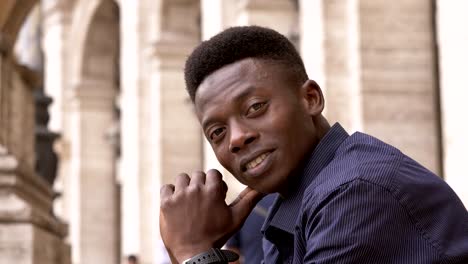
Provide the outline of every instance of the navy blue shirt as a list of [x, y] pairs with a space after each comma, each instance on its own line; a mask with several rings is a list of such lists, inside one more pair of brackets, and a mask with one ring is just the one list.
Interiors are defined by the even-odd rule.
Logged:
[[319, 143], [306, 162], [302, 172], [294, 177], [295, 181], [288, 196], [277, 198], [262, 229], [264, 236], [263, 246], [265, 263], [314, 263], [318, 264], [331, 263], [412, 263], [468, 263], [468, 212], [454, 192], [443, 180], [395, 148], [363, 133], [356, 133], [350, 136], [346, 132], [339, 124], [335, 124]]
[[242, 227], [234, 236], [230, 238], [226, 244], [227, 247], [239, 249], [243, 259], [243, 264], [259, 264], [263, 261], [262, 240], [263, 236], [261, 232], [261, 228], [268, 214], [268, 211], [276, 197], [276, 194], [271, 194], [266, 196], [257, 204], [244, 223]]

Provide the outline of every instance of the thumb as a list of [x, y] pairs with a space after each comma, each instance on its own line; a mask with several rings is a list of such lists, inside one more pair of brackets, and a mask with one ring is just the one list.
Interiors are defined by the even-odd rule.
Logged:
[[265, 195], [247, 186], [229, 206], [232, 212], [234, 222], [238, 225], [240, 225], [243, 223], [255, 206]]

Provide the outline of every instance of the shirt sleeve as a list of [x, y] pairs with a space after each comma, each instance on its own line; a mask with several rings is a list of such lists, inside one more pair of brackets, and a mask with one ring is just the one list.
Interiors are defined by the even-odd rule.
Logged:
[[341, 186], [318, 203], [311, 202], [304, 205], [301, 216], [302, 226], [301, 238], [303, 246], [304, 256], [303, 263], [313, 263], [318, 264], [335, 263], [433, 263], [432, 260], [441, 259], [436, 249], [426, 238], [405, 208], [385, 189], [372, 183], [361, 180], [356, 180]]
[[236, 248], [240, 249], [241, 245], [240, 236], [240, 232], [241, 231], [237, 232], [227, 241], [225, 246], [229, 248]]

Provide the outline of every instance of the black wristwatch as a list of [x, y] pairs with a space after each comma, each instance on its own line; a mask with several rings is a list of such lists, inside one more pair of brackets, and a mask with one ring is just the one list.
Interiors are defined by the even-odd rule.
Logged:
[[182, 264], [226, 264], [230, 262], [236, 261], [239, 257], [235, 252], [228, 250], [224, 250], [216, 248], [211, 248], [211, 249], [195, 256], [182, 262]]

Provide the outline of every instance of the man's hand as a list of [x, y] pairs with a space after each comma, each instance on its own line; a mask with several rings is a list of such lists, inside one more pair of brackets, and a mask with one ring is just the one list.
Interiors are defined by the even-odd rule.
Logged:
[[216, 170], [211, 170], [206, 173], [198, 172], [193, 173], [191, 178], [186, 174], [180, 174], [176, 179], [175, 186], [171, 184], [162, 186], [161, 191], [160, 224], [161, 235], [164, 243], [174, 261], [179, 263], [186, 259], [203, 252], [213, 247], [222, 247], [230, 236], [240, 228], [249, 214], [263, 195], [248, 187], [241, 192], [235, 201], [228, 206], [225, 202], [227, 187], [226, 183], [222, 180], [222, 175]]

